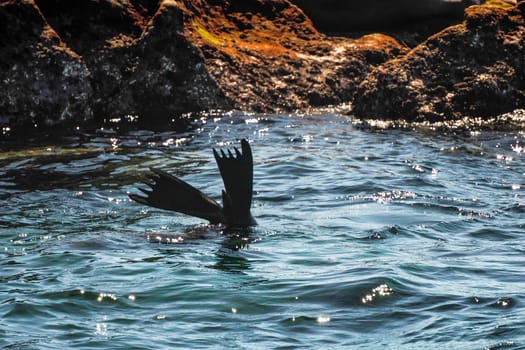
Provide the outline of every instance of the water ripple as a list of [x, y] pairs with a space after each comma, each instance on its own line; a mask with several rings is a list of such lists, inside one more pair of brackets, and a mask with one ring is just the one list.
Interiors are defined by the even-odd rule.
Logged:
[[[310, 115], [247, 115], [235, 112], [198, 118], [185, 131], [101, 130], [68, 136], [62, 142], [42, 140], [35, 145], [3, 144], [0, 153], [0, 309], [0, 346], [7, 348], [175, 348], [179, 347], [252, 348], [452, 348], [521, 349], [525, 343], [523, 244], [525, 168], [522, 133], [483, 131], [461, 135], [426, 131], [357, 129], [347, 117], [326, 114]], [[184, 179], [219, 201], [222, 185], [210, 148], [235, 145], [241, 137], [251, 139], [255, 158], [254, 214], [260, 226], [247, 232], [225, 230], [190, 217], [138, 205], [128, 198], [151, 167], [163, 168]]]

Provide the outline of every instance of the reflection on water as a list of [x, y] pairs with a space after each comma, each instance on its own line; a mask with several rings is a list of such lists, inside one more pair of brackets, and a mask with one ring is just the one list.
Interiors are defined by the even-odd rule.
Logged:
[[[182, 131], [109, 130], [69, 135], [63, 139], [24, 145], [2, 142], [0, 160], [0, 346], [10, 348], [125, 348], [222, 347], [243, 348], [362, 347], [413, 348], [523, 348], [525, 319], [523, 254], [525, 166], [522, 131], [456, 130], [439, 126], [440, 130], [356, 127], [348, 118], [332, 115], [257, 116], [234, 113], [199, 119]], [[142, 206], [127, 199], [154, 166], [181, 177], [219, 202], [222, 183], [210, 148], [236, 144], [240, 138], [250, 138], [254, 154], [254, 214], [260, 226], [245, 231], [229, 230], [190, 217]]]

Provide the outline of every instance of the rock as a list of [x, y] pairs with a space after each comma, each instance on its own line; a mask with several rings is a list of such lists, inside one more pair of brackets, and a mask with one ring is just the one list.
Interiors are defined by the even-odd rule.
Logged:
[[200, 51], [185, 37], [184, 10], [177, 1], [111, 0], [36, 0], [45, 16], [69, 46], [73, 48], [85, 61], [90, 70], [90, 83], [95, 93], [91, 102], [94, 113], [98, 120], [109, 117], [120, 117], [126, 115], [137, 115], [150, 120], [169, 119], [182, 113], [197, 111], [213, 108], [230, 108], [231, 104], [205, 69]]
[[294, 110], [342, 103], [350, 100], [358, 84], [371, 68], [409, 50], [391, 37], [377, 34], [356, 39], [332, 38], [319, 33], [300, 9], [285, 0], [187, 0], [183, 1], [167, 0], [29, 0], [23, 1], [5, 0], [0, 3], [0, 38], [3, 49], [0, 54], [0, 120], [2, 126], [17, 127], [28, 124], [51, 125], [80, 123], [87, 120], [99, 123], [107, 118], [137, 115], [148, 121], [166, 121], [188, 112], [214, 109], [238, 109], [269, 112]]
[[365, 36], [355, 40], [346, 38], [328, 37], [318, 32], [304, 13], [287, 1], [279, 0], [245, 0], [242, 5], [235, 1], [216, 1], [214, 6], [203, 0], [194, 0], [188, 7], [192, 14], [192, 28], [188, 28], [192, 43], [201, 50], [207, 69], [230, 100], [234, 102], [234, 107], [245, 110], [265, 112], [286, 111], [339, 104], [350, 100], [358, 84], [371, 68], [408, 50], [391, 37], [378, 34]]
[[366, 77], [357, 90], [353, 104], [353, 113], [359, 118], [388, 119], [403, 119], [419, 121], [439, 121], [472, 117], [490, 118], [525, 106], [525, 40], [525, 23], [522, 0], [517, 6], [502, 8], [487, 6], [472, 6], [467, 9], [466, 21], [459, 25], [451, 27], [433, 36], [401, 58], [387, 62], [377, 67]]
[[57, 34], [48, 24], [33, 1], [5, 1], [0, 4], [0, 73], [0, 124], [4, 127], [13, 124], [34, 127], [39, 125], [81, 121], [93, 117], [89, 102], [93, 94], [88, 78], [90, 73], [83, 59], [67, 47]]

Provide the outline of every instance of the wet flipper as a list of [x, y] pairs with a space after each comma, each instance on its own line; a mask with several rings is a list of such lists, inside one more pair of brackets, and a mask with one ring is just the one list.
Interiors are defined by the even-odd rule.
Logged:
[[213, 152], [221, 174], [225, 188], [222, 195], [223, 200], [224, 214], [229, 226], [249, 226], [256, 225], [256, 221], [252, 216], [250, 212], [253, 188], [253, 158], [251, 149], [247, 140], [243, 139], [241, 142], [241, 151], [234, 147], [235, 156], [229, 149], [226, 154], [222, 149], [220, 153], [213, 148]]
[[226, 223], [226, 218], [220, 205], [200, 191], [182, 180], [161, 170], [152, 168], [153, 175], [149, 177], [150, 182], [145, 182], [152, 190], [139, 188], [146, 196], [141, 196], [133, 194], [129, 195], [131, 199], [142, 204], [162, 209], [170, 210], [201, 218], [208, 220], [213, 224], [222, 223]]
[[144, 182], [150, 189], [139, 189], [144, 195], [130, 195], [131, 199], [142, 204], [162, 209], [170, 210], [205, 219], [214, 224], [221, 223], [233, 228], [252, 226], [257, 224], [250, 212], [253, 188], [253, 161], [251, 149], [249, 144], [244, 138], [241, 142], [241, 151], [234, 147], [234, 155], [230, 149], [226, 152], [213, 150], [224, 184], [225, 190], [222, 191], [223, 207], [200, 191], [178, 178], [158, 169], [152, 169], [153, 175], [149, 177], [150, 182]]

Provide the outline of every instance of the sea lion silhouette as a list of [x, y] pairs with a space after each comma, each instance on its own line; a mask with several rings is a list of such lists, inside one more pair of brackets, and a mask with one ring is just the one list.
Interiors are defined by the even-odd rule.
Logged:
[[205, 219], [214, 224], [223, 224], [229, 227], [249, 227], [257, 224], [250, 212], [253, 188], [253, 160], [251, 148], [247, 140], [241, 139], [241, 151], [234, 147], [235, 156], [228, 148], [227, 153], [213, 149], [213, 153], [219, 169], [225, 188], [222, 192], [222, 207], [215, 201], [194, 187], [180, 179], [159, 169], [151, 168], [153, 174], [149, 176], [150, 182], [144, 182], [152, 190], [139, 188], [146, 196], [132, 194], [128, 196], [133, 200], [142, 204], [162, 209], [170, 210]]

